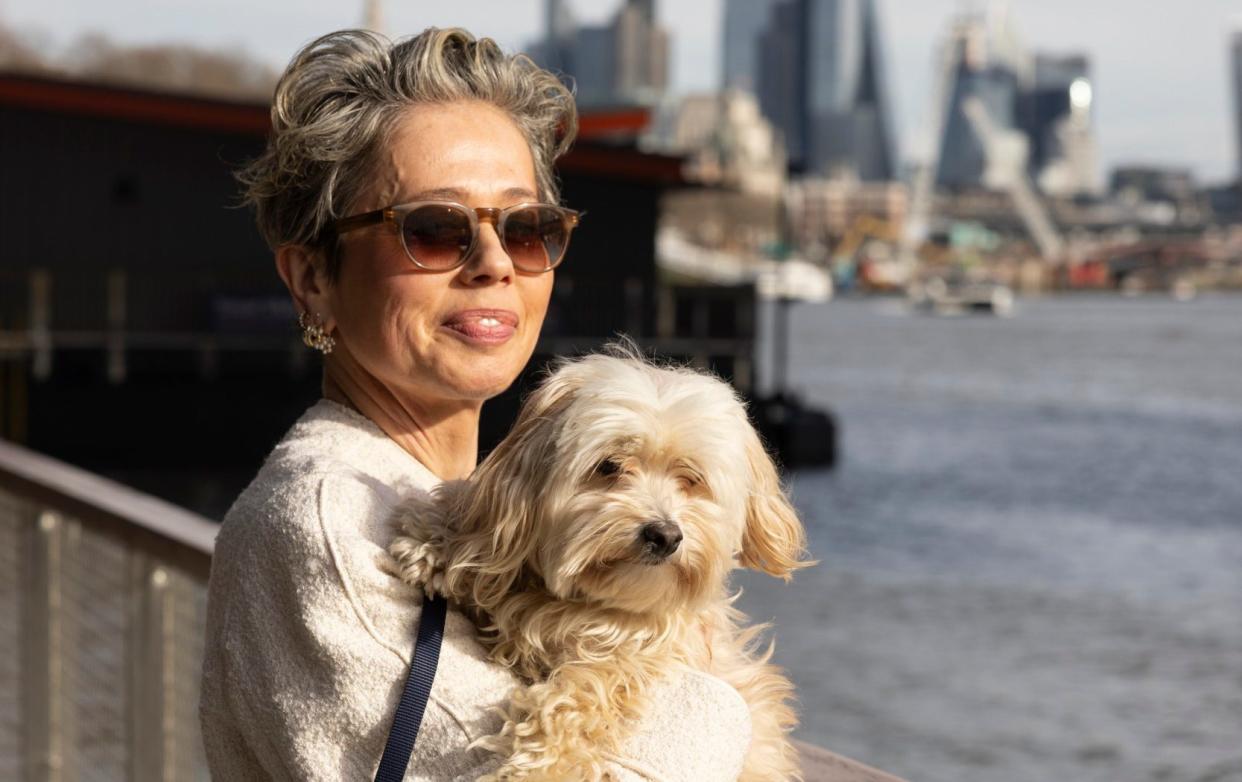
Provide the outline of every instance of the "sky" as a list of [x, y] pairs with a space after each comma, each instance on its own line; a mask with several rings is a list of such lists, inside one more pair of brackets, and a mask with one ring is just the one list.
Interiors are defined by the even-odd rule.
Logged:
[[[1017, 32], [1031, 50], [1055, 53], [1084, 52], [1091, 57], [1095, 91], [1095, 116], [1102, 175], [1115, 165], [1139, 163], [1190, 167], [1203, 183], [1220, 183], [1238, 171], [1235, 123], [1228, 59], [1228, 38], [1242, 16], [1242, 0], [1009, 0]], [[363, 0], [251, 0], [0, 0], [0, 21], [51, 54], [63, 51], [82, 34], [95, 31], [125, 43], [188, 42], [198, 46], [240, 49], [280, 69], [301, 45], [323, 32], [361, 24]], [[926, 154], [934, 55], [953, 15], [965, 7], [984, 8], [979, 0], [879, 0], [888, 80], [903, 158], [920, 158]], [[388, 34], [399, 36], [431, 26], [463, 26], [477, 35], [493, 36], [505, 49], [520, 50], [540, 34], [543, 0], [384, 0]], [[659, 16], [673, 38], [672, 84], [677, 93], [711, 90], [719, 83], [722, 0], [658, 0]], [[620, 0], [570, 0], [578, 20], [587, 24], [606, 21]]]

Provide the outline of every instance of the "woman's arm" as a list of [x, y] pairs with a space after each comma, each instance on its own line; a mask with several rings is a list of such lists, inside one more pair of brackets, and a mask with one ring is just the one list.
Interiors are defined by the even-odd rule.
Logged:
[[[383, 514], [383, 491], [362, 477], [300, 476], [278, 490], [245, 494], [221, 527], [209, 588], [208, 634], [204, 665], [202, 715], [205, 748], [214, 779], [338, 780], [371, 778], [378, 763], [407, 672], [419, 606], [408, 589], [372, 565], [382, 550], [366, 536], [372, 516]], [[434, 694], [425, 715], [417, 761], [442, 779], [464, 774], [479, 760], [464, 749], [469, 740], [463, 720]]]
[[672, 669], [666, 680], [653, 687], [648, 711], [634, 734], [625, 741], [620, 753], [609, 757], [614, 765], [611, 771], [618, 782], [733, 782], [741, 772], [751, 737], [751, 726], [748, 706], [735, 689], [718, 678], [688, 669]]

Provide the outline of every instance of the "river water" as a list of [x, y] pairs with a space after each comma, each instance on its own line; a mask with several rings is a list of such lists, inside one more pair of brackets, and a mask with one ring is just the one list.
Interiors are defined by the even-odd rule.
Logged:
[[842, 462], [835, 471], [798, 470], [789, 481], [819, 566], [799, 573], [791, 585], [747, 573], [741, 605], [754, 619], [775, 621], [776, 658], [796, 680], [803, 714], [799, 737], [918, 782], [1161, 782], [1242, 780], [1242, 296], [1214, 295], [1183, 303], [1164, 298], [1075, 297], [1021, 300], [1013, 318], [919, 316], [892, 300], [844, 300], [792, 308], [790, 385], [812, 403], [829, 406], [840, 418]]

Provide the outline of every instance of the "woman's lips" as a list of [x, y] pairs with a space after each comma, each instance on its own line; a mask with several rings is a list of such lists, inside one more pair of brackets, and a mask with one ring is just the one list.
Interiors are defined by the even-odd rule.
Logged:
[[512, 337], [518, 324], [517, 314], [509, 310], [487, 309], [477, 309], [457, 312], [451, 315], [442, 325], [469, 341], [485, 344], [499, 344], [505, 342]]

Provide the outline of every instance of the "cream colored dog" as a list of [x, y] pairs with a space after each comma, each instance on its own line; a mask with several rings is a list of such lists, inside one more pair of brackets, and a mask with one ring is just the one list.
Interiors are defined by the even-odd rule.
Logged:
[[738, 564], [787, 579], [795, 568], [805, 566], [803, 529], [779, 482], [777, 472], [732, 388], [720, 380], [685, 368], [660, 368], [640, 359], [632, 348], [614, 346], [608, 352], [564, 362], [525, 403], [512, 431], [467, 480], [442, 484], [431, 497], [407, 502], [397, 512], [398, 536], [389, 548], [404, 581], [446, 596], [475, 620], [494, 659], [530, 683], [511, 697], [506, 728], [485, 745], [507, 757], [497, 779], [595, 779], [601, 775], [601, 749], [614, 749], [619, 735], [646, 707], [647, 686], [678, 662], [709, 673], [733, 685], [750, 706], [753, 736], [742, 779], [784, 780], [798, 777], [797, 758], [787, 736], [796, 723], [790, 683], [758, 647], [761, 627], [746, 627], [729, 591], [727, 575]]

